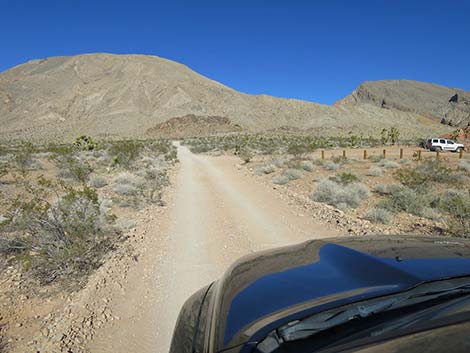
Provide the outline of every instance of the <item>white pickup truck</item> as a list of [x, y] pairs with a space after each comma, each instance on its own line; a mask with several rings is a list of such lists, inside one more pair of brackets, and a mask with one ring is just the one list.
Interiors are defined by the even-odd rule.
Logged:
[[426, 141], [426, 148], [432, 151], [444, 151], [459, 152], [465, 148], [463, 144], [456, 143], [456, 142], [448, 139], [440, 138], [431, 138]]

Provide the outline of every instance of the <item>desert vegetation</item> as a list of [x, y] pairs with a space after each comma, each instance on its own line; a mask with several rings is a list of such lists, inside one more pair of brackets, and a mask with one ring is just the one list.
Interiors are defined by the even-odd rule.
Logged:
[[[237, 155], [242, 160], [244, 165], [267, 182], [284, 187], [306, 196], [316, 203], [326, 204], [335, 208], [356, 219], [366, 220], [385, 231], [394, 232], [432, 233], [453, 235], [465, 237], [470, 236], [470, 164], [468, 159], [449, 158], [445, 155], [437, 159], [435, 155], [426, 155], [422, 158], [417, 152], [419, 139], [402, 141], [399, 130], [393, 128], [380, 130], [375, 137], [365, 137], [350, 133], [337, 137], [318, 137], [301, 134], [254, 134], [246, 135], [238, 134], [188, 139], [183, 142], [194, 152], [218, 155], [222, 153]], [[413, 146], [405, 157], [398, 155], [399, 148], [406, 145]], [[395, 155], [390, 156], [381, 150], [386, 147], [396, 149]], [[364, 149], [372, 149], [373, 153], [362, 153]], [[361, 149], [354, 154], [355, 147]], [[392, 147], [399, 143], [401, 147]], [[349, 154], [344, 155], [346, 148]]]
[[176, 160], [176, 151], [171, 142], [164, 140], [93, 141], [90, 137], [80, 136], [74, 143], [57, 145], [34, 145], [29, 142], [3, 145], [0, 150], [0, 190], [2, 201], [0, 208], [0, 266], [17, 266], [26, 280], [43, 285], [54, 284], [71, 288], [78, 288], [87, 280], [87, 275], [102, 264], [108, 253], [126, 237], [126, 231], [133, 225], [129, 218], [135, 211], [151, 204], [162, 205], [161, 192], [168, 183], [167, 171]]

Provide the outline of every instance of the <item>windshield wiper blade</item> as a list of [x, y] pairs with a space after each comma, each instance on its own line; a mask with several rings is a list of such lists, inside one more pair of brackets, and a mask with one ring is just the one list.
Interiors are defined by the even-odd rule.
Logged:
[[470, 292], [470, 284], [443, 289], [398, 294], [390, 298], [384, 299], [377, 299], [358, 305], [351, 305], [346, 308], [335, 309], [312, 316], [303, 320], [292, 322], [278, 329], [279, 337], [285, 342], [300, 340], [330, 329], [337, 326], [367, 318], [373, 315], [387, 311], [418, 304], [442, 298], [447, 296], [452, 297], [469, 294]]

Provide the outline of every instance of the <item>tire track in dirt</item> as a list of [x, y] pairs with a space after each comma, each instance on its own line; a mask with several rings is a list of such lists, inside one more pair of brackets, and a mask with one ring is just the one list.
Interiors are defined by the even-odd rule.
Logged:
[[221, 276], [224, 270], [240, 256], [258, 250], [297, 242], [308, 239], [332, 236], [335, 232], [316, 222], [282, 200], [276, 192], [259, 183], [253, 178], [241, 172], [237, 166], [237, 160], [229, 157], [214, 157], [195, 155], [183, 146], [178, 146], [178, 155], [180, 162], [174, 183], [168, 193], [168, 206], [162, 216], [142, 226], [144, 232], [149, 239], [145, 250], [129, 275], [122, 292], [117, 295], [111, 294], [112, 312], [121, 319], [114, 321], [96, 333], [93, 341], [89, 343], [88, 349], [93, 352], [167, 352], [173, 330], [180, 307], [193, 292]]

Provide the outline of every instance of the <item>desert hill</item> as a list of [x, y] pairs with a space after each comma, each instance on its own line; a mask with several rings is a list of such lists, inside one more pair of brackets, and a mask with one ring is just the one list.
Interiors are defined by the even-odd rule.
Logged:
[[[218, 131], [260, 131], [287, 128], [307, 130], [313, 133], [330, 134], [343, 134], [350, 130], [359, 131], [364, 134], [375, 134], [384, 127], [397, 126], [402, 130], [402, 134], [411, 136], [451, 131], [448, 127], [440, 124], [435, 117], [426, 113], [431, 109], [402, 109], [409, 106], [408, 100], [386, 100], [386, 105], [396, 105], [387, 110], [374, 99], [355, 99], [363, 96], [361, 87], [341, 104], [330, 106], [292, 99], [286, 99], [263, 95], [251, 95], [239, 92], [201, 75], [181, 64], [155, 56], [98, 54], [88, 54], [69, 57], [55, 57], [31, 61], [0, 73], [0, 139], [30, 139], [42, 141], [59, 140], [70, 140], [83, 133], [97, 137], [144, 137], [163, 134], [168, 131], [175, 136], [175, 129], [193, 129], [196, 125], [200, 134], [210, 133], [213, 126]], [[456, 104], [466, 106], [467, 94], [461, 92]], [[418, 106], [428, 107], [426, 102]]]
[[367, 81], [363, 83], [350, 95], [335, 104], [337, 106], [354, 106], [366, 104], [371, 104], [381, 108], [398, 110], [398, 111], [418, 113], [446, 124], [453, 126], [463, 127], [470, 122], [470, 92], [459, 89], [447, 87], [429, 83], [407, 80], [385, 80], [381, 81]]

